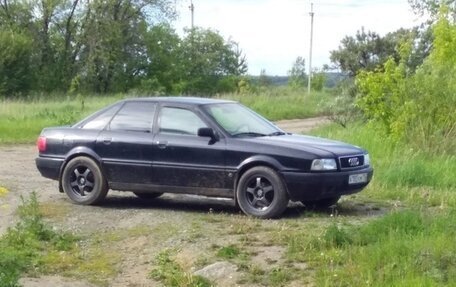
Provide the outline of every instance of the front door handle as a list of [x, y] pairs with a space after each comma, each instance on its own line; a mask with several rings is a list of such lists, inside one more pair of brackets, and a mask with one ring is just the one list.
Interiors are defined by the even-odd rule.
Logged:
[[107, 145], [111, 144], [112, 140], [112, 138], [104, 138], [103, 141], [104, 144]]
[[157, 145], [159, 149], [165, 149], [167, 147], [168, 143], [167, 141], [156, 141], [156, 145]]

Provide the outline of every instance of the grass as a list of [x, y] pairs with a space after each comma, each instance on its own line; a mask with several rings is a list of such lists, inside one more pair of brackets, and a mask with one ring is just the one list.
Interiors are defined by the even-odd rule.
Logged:
[[36, 196], [37, 195], [33, 194], [28, 200], [23, 199], [22, 205], [18, 208], [19, 220], [15, 227], [8, 229], [7, 233], [0, 238], [0, 286], [18, 286], [18, 278], [25, 272], [31, 272], [43, 267], [43, 259], [46, 253], [67, 252], [75, 248], [77, 238], [70, 234], [66, 233], [59, 233], [50, 229], [47, 225], [43, 223]]
[[[119, 256], [108, 248], [102, 248], [100, 243], [90, 239], [85, 239], [66, 232], [57, 231], [44, 222], [42, 211], [43, 207], [38, 204], [36, 194], [32, 193], [29, 199], [24, 199], [18, 210], [19, 221], [13, 228], [9, 228], [6, 233], [0, 239], [0, 286], [9, 287], [18, 286], [18, 279], [25, 274], [33, 275], [42, 274], [57, 274], [86, 280], [101, 286], [107, 286], [107, 279], [113, 277], [117, 272], [116, 266]], [[55, 215], [52, 213], [45, 216]]]
[[293, 259], [308, 262], [316, 270], [316, 281], [318, 286], [453, 286], [456, 281], [456, 246], [453, 241], [456, 234], [456, 212], [436, 212], [405, 210], [392, 213], [363, 225], [343, 225], [337, 220], [318, 236], [309, 237], [305, 235], [295, 234], [288, 238], [288, 253]]
[[[50, 98], [23, 100], [6, 100], [0, 101], [0, 144], [34, 143], [41, 130], [45, 127], [67, 125], [73, 124], [103, 107], [127, 97], [137, 97], [137, 95], [114, 95], [112, 96], [98, 96]], [[292, 91], [282, 88], [275, 88], [258, 95], [243, 95], [231, 94], [222, 96], [225, 99], [230, 99], [239, 101], [257, 111], [267, 118], [272, 120], [302, 118], [320, 115], [323, 111], [319, 104], [331, 98], [328, 93], [315, 93], [310, 96], [301, 91]]]
[[200, 276], [193, 275], [189, 272], [185, 272], [182, 268], [172, 257], [172, 250], [165, 250], [158, 254], [156, 258], [156, 268], [153, 269], [151, 273], [151, 277], [162, 282], [164, 286], [175, 287], [206, 287], [215, 286], [212, 282]]
[[373, 165], [375, 169], [373, 181], [367, 190], [361, 194], [371, 199], [400, 201], [410, 205], [445, 206], [455, 208], [456, 204], [456, 156], [426, 152], [412, 149], [402, 143], [397, 143], [390, 139], [380, 136], [373, 126], [356, 123], [345, 129], [333, 125], [314, 131], [316, 135], [340, 140], [364, 147], [369, 151]]

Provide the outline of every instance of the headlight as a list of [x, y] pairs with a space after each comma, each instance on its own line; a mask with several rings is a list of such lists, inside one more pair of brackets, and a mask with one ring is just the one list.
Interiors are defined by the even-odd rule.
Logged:
[[370, 165], [370, 158], [369, 154], [365, 154], [364, 157], [364, 165]]
[[333, 170], [337, 170], [337, 165], [335, 159], [316, 159], [312, 161], [311, 170], [314, 171], [318, 171]]

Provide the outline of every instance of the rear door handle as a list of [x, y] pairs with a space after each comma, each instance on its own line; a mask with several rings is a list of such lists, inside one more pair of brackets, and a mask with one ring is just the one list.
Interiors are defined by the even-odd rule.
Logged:
[[156, 145], [157, 145], [159, 149], [165, 149], [167, 147], [168, 143], [167, 141], [156, 141]]
[[112, 140], [112, 138], [104, 138], [103, 141], [104, 144], [107, 145], [111, 144]]

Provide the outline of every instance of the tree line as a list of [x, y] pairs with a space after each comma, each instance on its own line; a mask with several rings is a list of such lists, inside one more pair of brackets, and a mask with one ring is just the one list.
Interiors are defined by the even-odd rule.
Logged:
[[16, 0], [0, 0], [0, 97], [14, 97], [26, 95], [32, 92], [45, 93], [59, 92], [104, 93], [126, 92], [132, 90], [146, 91], [150, 93], [168, 93], [185, 94], [196, 93], [211, 94], [236, 89], [237, 78], [247, 72], [246, 58], [236, 42], [224, 39], [218, 32], [208, 29], [197, 28], [186, 30], [183, 36], [178, 36], [169, 23], [175, 18], [174, 1], [168, 0], [42, 0], [38, 1]]

